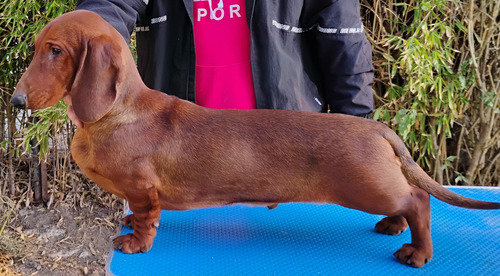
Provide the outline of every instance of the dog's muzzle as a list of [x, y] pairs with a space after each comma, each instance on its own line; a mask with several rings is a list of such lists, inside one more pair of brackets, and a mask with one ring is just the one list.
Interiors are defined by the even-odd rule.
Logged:
[[26, 107], [27, 103], [27, 99], [26, 95], [22, 94], [14, 94], [11, 99], [10, 102], [13, 106], [20, 109], [24, 109]]

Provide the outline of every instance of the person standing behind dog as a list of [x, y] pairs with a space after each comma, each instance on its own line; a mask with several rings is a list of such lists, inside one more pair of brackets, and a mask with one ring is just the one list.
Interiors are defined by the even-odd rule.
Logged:
[[324, 112], [328, 111], [360, 116], [369, 118], [373, 108], [373, 96], [372, 92], [373, 72], [371, 47], [366, 38], [360, 16], [359, 1], [344, 0], [119, 0], [79, 0], [76, 9], [84, 9], [96, 12], [118, 30], [128, 43], [135, 27], [138, 71], [148, 87], [212, 108], [267, 109], [285, 109]]

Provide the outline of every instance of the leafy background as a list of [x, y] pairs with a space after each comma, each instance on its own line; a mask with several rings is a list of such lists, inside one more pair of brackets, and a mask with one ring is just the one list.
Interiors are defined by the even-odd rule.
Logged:
[[[500, 186], [500, 130], [499, 126], [500, 56], [500, 1], [452, 1], [446, 0], [410, 1], [370, 1], [362, 0], [362, 15], [368, 37], [372, 45], [375, 71], [374, 95], [376, 99], [376, 110], [372, 117], [392, 127], [404, 141], [419, 164], [441, 184]], [[31, 153], [34, 145], [38, 145], [42, 162], [47, 164], [51, 202], [68, 198], [68, 194], [75, 191], [75, 182], [87, 181], [72, 162], [69, 149], [74, 127], [66, 118], [64, 103], [59, 103], [54, 107], [32, 113], [13, 109], [8, 103], [16, 83], [27, 66], [33, 53], [32, 48], [34, 37], [50, 20], [64, 12], [73, 10], [76, 2], [59, 0], [49, 1], [30, 0], [26, 1], [3, 1], [0, 5], [0, 135], [0, 195], [16, 199], [22, 198], [22, 204], [29, 205], [32, 200], [31, 184], [34, 168], [38, 161], [38, 156]]]

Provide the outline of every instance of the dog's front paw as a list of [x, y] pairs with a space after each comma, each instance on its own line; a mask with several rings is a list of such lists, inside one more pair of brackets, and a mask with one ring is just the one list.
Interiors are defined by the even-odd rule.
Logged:
[[[130, 215], [125, 216], [122, 221], [123, 225], [124, 225], [127, 227], [134, 229], [136, 224], [136, 219], [134, 214], [130, 214]], [[155, 220], [153, 223], [153, 226], [157, 228], [159, 227], [159, 220]]]
[[380, 233], [384, 234], [393, 235], [397, 235], [403, 232], [407, 229], [408, 225], [408, 224], [406, 220], [403, 216], [396, 215], [398, 216], [393, 216], [387, 217], [378, 222], [375, 227], [375, 230]]
[[399, 250], [394, 253], [394, 255], [399, 262], [401, 263], [410, 265], [414, 267], [420, 267], [424, 266], [427, 262], [431, 260], [432, 256], [432, 253], [428, 253], [425, 249], [418, 248], [411, 244], [404, 244]]
[[146, 253], [152, 248], [153, 240], [148, 238], [140, 239], [132, 234], [128, 234], [116, 237], [113, 241], [114, 248], [120, 250], [124, 253], [130, 254], [139, 252]]
[[125, 226], [133, 229], [134, 227], [135, 220], [134, 215], [135, 214], [132, 214], [125, 216], [122, 221], [123, 225]]

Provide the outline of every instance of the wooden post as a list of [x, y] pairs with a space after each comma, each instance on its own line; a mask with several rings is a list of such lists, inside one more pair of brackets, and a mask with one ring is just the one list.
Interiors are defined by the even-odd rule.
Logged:
[[[47, 167], [44, 158], [40, 158], [40, 146], [36, 144], [39, 142], [35, 139], [30, 142], [33, 148], [33, 153], [35, 157], [34, 164], [35, 164], [33, 176], [33, 181], [34, 203], [44, 203], [48, 202], [49, 198], [48, 194], [47, 171]], [[35, 116], [32, 121], [35, 123], [39, 120]]]

